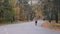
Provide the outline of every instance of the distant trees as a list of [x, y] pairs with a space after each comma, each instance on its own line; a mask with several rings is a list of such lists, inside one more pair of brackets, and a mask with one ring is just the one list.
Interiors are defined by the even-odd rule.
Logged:
[[58, 21], [59, 15], [58, 15], [60, 11], [60, 0], [53, 0], [54, 7], [54, 11], [56, 23], [58, 23]]
[[[14, 13], [13, 14], [12, 5], [11, 6], [9, 0], [3, 0], [1, 1], [0, 12], [1, 13], [0, 15], [3, 16], [0, 18], [0, 21], [13, 21]], [[2, 14], [2, 15], [1, 15]]]
[[34, 14], [32, 8], [28, 3], [28, 0], [18, 0], [17, 7], [18, 5], [21, 11], [20, 12], [20, 17], [21, 19], [19, 20], [25, 21], [23, 20], [28, 20], [26, 21], [31, 20], [32, 20], [34, 15], [32, 14]]
[[50, 20], [48, 21], [51, 22], [51, 20], [56, 20], [56, 23], [58, 23], [58, 12], [60, 12], [59, 7], [60, 9], [60, 3], [59, 5], [60, 0], [41, 0], [41, 6], [40, 4], [43, 14], [43, 15], [45, 18], [46, 19]]

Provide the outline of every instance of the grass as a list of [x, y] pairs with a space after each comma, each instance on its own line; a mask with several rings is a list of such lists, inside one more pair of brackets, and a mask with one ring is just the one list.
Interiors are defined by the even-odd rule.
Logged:
[[18, 21], [10, 22], [6, 22], [2, 21], [4, 22], [0, 22], [0, 26], [2, 26], [10, 24], [17, 24], [24, 23], [28, 23], [28, 21]]
[[52, 26], [56, 27], [60, 27], [60, 24], [55, 24]]

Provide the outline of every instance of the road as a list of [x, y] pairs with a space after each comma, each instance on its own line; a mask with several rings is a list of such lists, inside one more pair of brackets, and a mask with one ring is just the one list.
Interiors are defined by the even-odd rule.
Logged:
[[38, 20], [38, 25], [36, 27], [34, 21], [30, 22], [17, 24], [13, 24], [2, 26], [0, 26], [0, 34], [60, 34], [60, 32], [57, 32], [53, 30], [49, 30], [45, 28], [41, 27], [38, 26], [45, 22], [46, 21]]

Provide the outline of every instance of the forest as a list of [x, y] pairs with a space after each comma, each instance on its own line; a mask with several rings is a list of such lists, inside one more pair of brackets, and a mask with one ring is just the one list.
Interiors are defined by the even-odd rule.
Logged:
[[8, 22], [21, 21], [34, 21], [32, 20], [36, 17], [39, 17], [40, 15], [40, 18], [51, 21], [52, 20], [56, 20], [57, 24], [60, 19], [60, 0], [0, 0], [0, 22]]

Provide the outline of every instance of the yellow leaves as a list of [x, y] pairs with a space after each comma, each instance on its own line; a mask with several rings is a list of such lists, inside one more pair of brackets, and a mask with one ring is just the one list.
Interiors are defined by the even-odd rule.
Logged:
[[20, 8], [18, 7], [14, 7], [16, 8], [13, 8], [15, 14], [19, 14], [20, 12]]
[[11, 4], [14, 6], [15, 6], [18, 0], [10, 0]]
[[[20, 18], [20, 8], [18, 7], [14, 7], [13, 10], [15, 15], [15, 19], [21, 19]], [[19, 20], [17, 20], [17, 21], [18, 21]]]
[[40, 8], [38, 8], [36, 9], [35, 10], [37, 18], [39, 15], [42, 19], [43, 15], [42, 17], [42, 12]]
[[54, 24], [54, 26], [60, 27], [60, 24]]

